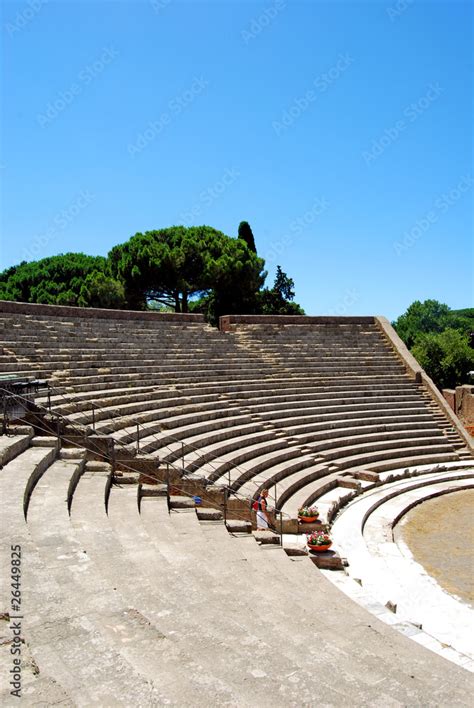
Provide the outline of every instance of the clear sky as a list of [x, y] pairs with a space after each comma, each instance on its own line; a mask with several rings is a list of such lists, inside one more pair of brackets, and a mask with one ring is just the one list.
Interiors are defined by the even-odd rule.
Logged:
[[473, 210], [472, 3], [457, 1], [386, 0], [338, 2], [283, 0], [248, 1], [110, 0], [6, 2], [2, 3], [2, 235], [0, 268], [70, 250], [106, 255], [109, 249], [137, 232], [178, 224], [208, 224], [234, 236], [241, 219], [251, 223], [260, 256], [266, 257], [270, 286], [278, 263], [296, 282], [296, 299], [309, 314], [382, 314], [393, 320], [415, 299], [435, 298], [455, 308], [473, 305]]

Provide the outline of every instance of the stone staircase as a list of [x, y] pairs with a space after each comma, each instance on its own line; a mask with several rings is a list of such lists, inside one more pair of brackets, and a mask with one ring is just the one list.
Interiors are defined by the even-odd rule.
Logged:
[[51, 410], [66, 416], [73, 424], [113, 438], [133, 453], [152, 454], [165, 463], [180, 463], [184, 474], [198, 474], [212, 483], [229, 484], [233, 491], [252, 495], [264, 486], [270, 487], [281, 509], [294, 516], [299, 506], [327, 492], [327, 486], [340, 476], [355, 480], [362, 473], [376, 473], [405, 466], [472, 459], [472, 449], [424, 386], [412, 376], [373, 318], [307, 318], [295, 324], [259, 323], [259, 318], [243, 318], [228, 332], [218, 332], [201, 322], [142, 318], [138, 312], [124, 323], [105, 317], [95, 319], [69, 307], [67, 317], [54, 308], [3, 313], [0, 305], [0, 329], [6, 368], [42, 365], [34, 374], [52, 380]]
[[[169, 512], [165, 497], [143, 495], [139, 505], [138, 484], [114, 484], [107, 493], [110, 470], [108, 464], [85, 459], [85, 449], [61, 449], [30, 436], [30, 446], [20, 450], [16, 434], [8, 445], [2, 439], [5, 463], [0, 475], [0, 495], [2, 518], [2, 568], [9, 567], [10, 545], [22, 545], [22, 704], [109, 705], [170, 705], [197, 706], [220, 705], [313, 705], [315, 694], [324, 705], [379, 705], [381, 700], [403, 704], [425, 704], [430, 695], [440, 704], [466, 705], [472, 689], [471, 675], [452, 664], [447, 675], [445, 661], [394, 632], [339, 592], [305, 556], [289, 556], [277, 545], [255, 543], [253, 534], [228, 533], [222, 521], [190, 506]], [[9, 665], [9, 577], [2, 575], [1, 666]], [[17, 705], [9, 693], [8, 678], [2, 670], [0, 689], [2, 706]], [[24, 499], [28, 500], [25, 518]]]
[[[437, 704], [467, 704], [469, 677], [454, 666], [447, 682], [444, 661], [405, 641], [340, 594], [298, 548], [281, 549], [278, 536], [250, 534], [248, 503], [238, 505], [266, 486], [276, 507], [293, 520], [300, 505], [317, 502], [324, 523], [330, 523], [342, 506], [390, 478], [428, 474], [444, 465], [472, 463], [472, 450], [462, 430], [439, 404], [428, 385], [399, 358], [373, 318], [336, 318], [308, 324], [237, 324], [232, 331], [217, 331], [194, 319], [142, 317], [139, 312], [93, 317], [66, 308], [19, 306], [5, 313], [0, 302], [0, 363], [4, 370], [51, 380], [52, 388], [38, 403], [65, 417], [78, 438], [73, 447], [60, 447], [45, 429], [18, 428], [12, 437], [0, 436], [0, 497], [4, 512], [2, 562], [7, 564], [10, 542], [25, 544], [25, 701], [81, 705], [310, 705], [425, 704], [427, 695]], [[110, 454], [91, 460], [87, 432], [113, 439], [117, 450], [136, 465], [119, 464], [113, 476]], [[167, 505], [162, 479], [169, 464], [183, 496]], [[227, 529], [217, 500], [225, 486], [231, 490]], [[204, 506], [194, 508], [192, 488], [202, 493]], [[141, 465], [156, 460], [155, 479]], [[2, 686], [2, 698], [8, 706], [8, 687]], [[8, 656], [8, 642], [0, 647]]]

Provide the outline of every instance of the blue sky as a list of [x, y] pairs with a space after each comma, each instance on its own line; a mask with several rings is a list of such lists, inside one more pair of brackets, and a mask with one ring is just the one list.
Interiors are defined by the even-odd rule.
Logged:
[[2, 13], [2, 234], [0, 268], [70, 250], [103, 255], [135, 233], [179, 223], [208, 224], [234, 236], [241, 219], [251, 223], [260, 255], [265, 256], [271, 285], [277, 263], [295, 280], [296, 298], [309, 314], [383, 314], [393, 320], [415, 299], [435, 298], [455, 308], [473, 306], [473, 216], [472, 3], [456, 1], [384, 0], [368, 2], [300, 2], [296, 0], [185, 2], [178, 0], [6, 1]]

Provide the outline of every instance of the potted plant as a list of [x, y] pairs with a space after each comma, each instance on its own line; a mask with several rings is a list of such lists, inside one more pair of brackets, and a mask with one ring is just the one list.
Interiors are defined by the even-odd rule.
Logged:
[[303, 507], [298, 510], [298, 520], [302, 522], [308, 523], [312, 523], [318, 519], [319, 513], [316, 507]]
[[308, 548], [312, 551], [318, 551], [316, 552], [327, 551], [331, 547], [332, 543], [330, 536], [325, 532], [317, 531], [306, 535]]

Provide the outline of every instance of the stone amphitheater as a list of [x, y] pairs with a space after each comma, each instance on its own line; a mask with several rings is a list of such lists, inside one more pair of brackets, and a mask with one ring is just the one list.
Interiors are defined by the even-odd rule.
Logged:
[[[435, 601], [435, 589], [402, 558], [393, 537], [393, 523], [420, 499], [474, 486], [473, 441], [383, 317], [288, 317], [230, 316], [221, 318], [220, 329], [211, 328], [198, 316], [99, 310], [0, 302], [0, 372], [49, 382], [22, 418], [4, 425], [0, 443], [0, 501], [2, 505], [1, 705], [136, 706], [472, 706], [473, 678], [472, 644], [465, 640], [473, 616], [453, 598], [445, 597], [446, 611], [427, 611], [425, 606]], [[298, 508], [316, 503], [322, 525], [332, 529], [334, 548], [315, 558], [305, 552]], [[263, 487], [269, 490], [276, 532], [257, 533], [249, 503]], [[10, 571], [12, 550], [21, 547], [20, 597], [12, 595]]]

